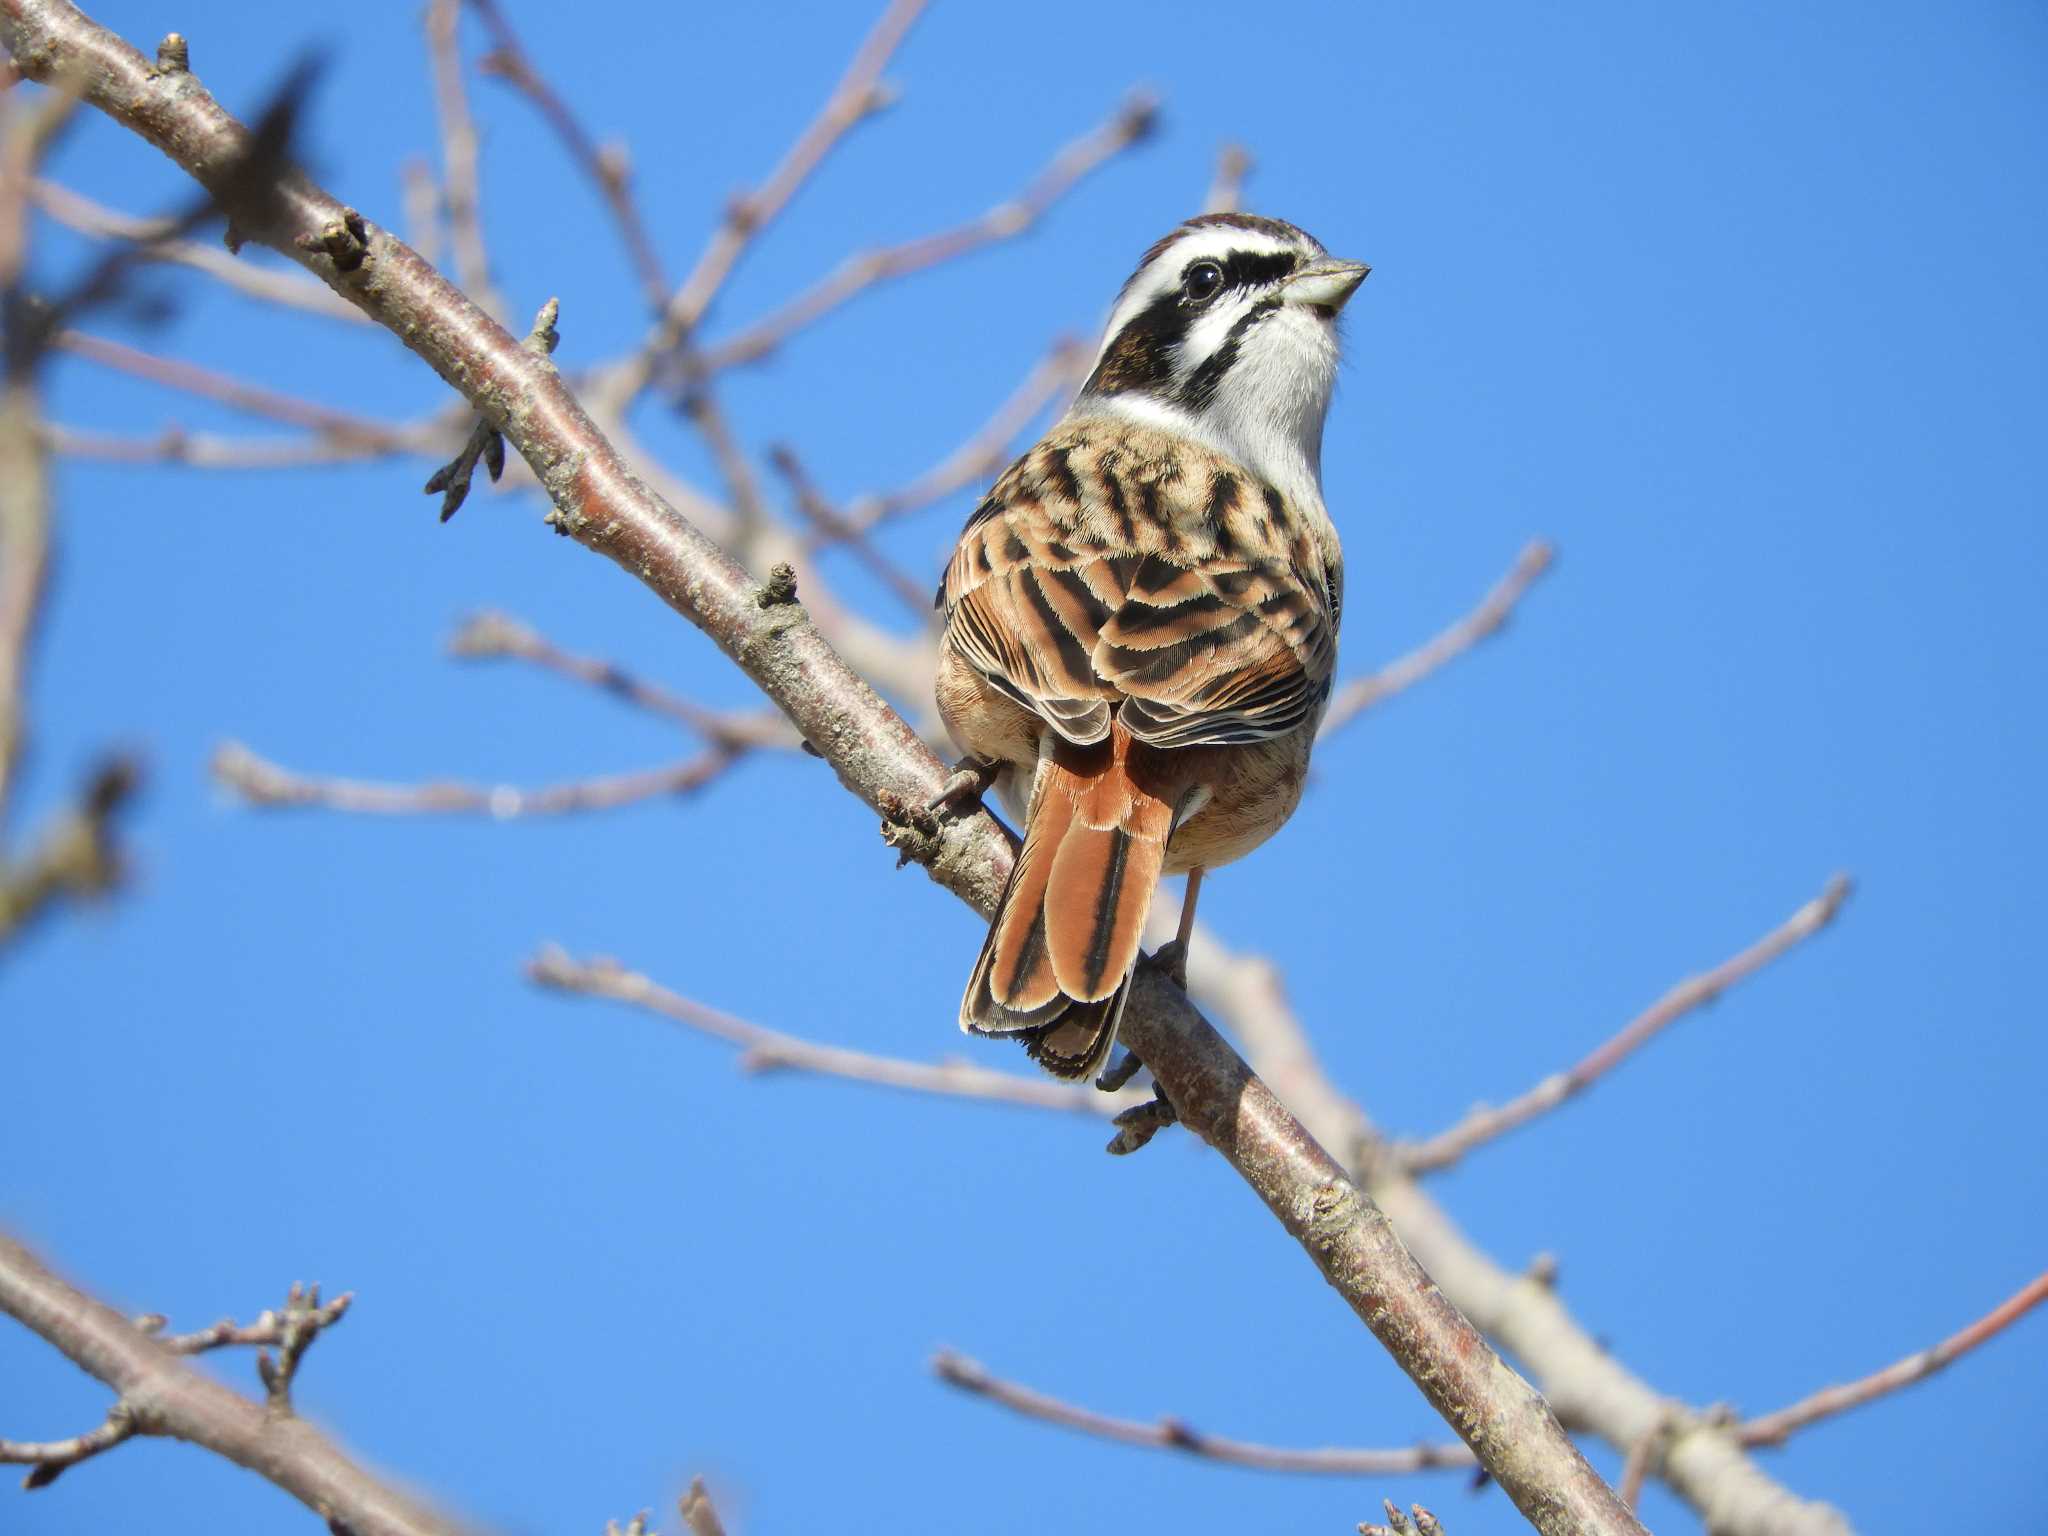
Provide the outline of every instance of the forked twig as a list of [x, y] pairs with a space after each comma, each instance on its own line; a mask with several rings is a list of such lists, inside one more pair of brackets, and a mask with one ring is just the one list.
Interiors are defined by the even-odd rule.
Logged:
[[1064, 147], [1020, 194], [953, 228], [910, 241], [851, 256], [832, 274], [753, 325], [703, 350], [696, 363], [704, 373], [754, 362], [785, 343], [791, 336], [876, 284], [905, 276], [1027, 232], [1086, 175], [1149, 135], [1157, 121], [1157, 100], [1145, 92], [1133, 92], [1109, 121]]

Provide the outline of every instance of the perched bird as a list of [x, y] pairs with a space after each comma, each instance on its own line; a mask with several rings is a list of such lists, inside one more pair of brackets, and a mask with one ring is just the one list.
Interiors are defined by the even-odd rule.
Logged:
[[1339, 541], [1320, 494], [1320, 447], [1338, 359], [1337, 314], [1368, 272], [1285, 222], [1225, 212], [1191, 219], [1149, 249], [1119, 294], [1092, 372], [1062, 421], [1006, 471], [969, 517], [936, 598], [945, 624], [936, 684], [938, 708], [967, 759], [953, 788], [993, 781], [1024, 808], [1025, 840], [960, 1006], [964, 1030], [1019, 1037], [1035, 1060], [1059, 1077], [1084, 1078], [1100, 1070], [1115, 1040], [1154, 890], [1163, 872], [1190, 875], [1175, 956], [1182, 964], [1201, 872], [1241, 857], [1273, 834], [1295, 810], [1335, 665], [1343, 583]]

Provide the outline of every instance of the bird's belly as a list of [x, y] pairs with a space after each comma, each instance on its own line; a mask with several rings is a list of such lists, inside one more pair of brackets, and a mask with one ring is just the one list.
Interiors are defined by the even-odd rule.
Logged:
[[1211, 790], [1207, 803], [1174, 832], [1165, 854], [1165, 873], [1182, 873], [1194, 868], [1213, 869], [1242, 857], [1271, 837], [1293, 813], [1302, 796], [1313, 732], [1305, 730], [1266, 742], [1240, 746], [1190, 749], [1211, 754], [1214, 769], [1202, 777]]

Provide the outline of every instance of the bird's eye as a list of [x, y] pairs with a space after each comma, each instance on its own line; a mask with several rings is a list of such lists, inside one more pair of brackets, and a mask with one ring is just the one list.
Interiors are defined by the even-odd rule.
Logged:
[[1189, 302], [1196, 305], [1204, 305], [1214, 299], [1224, 286], [1224, 275], [1220, 266], [1212, 261], [1201, 261], [1192, 265], [1184, 275], [1183, 286], [1184, 295]]

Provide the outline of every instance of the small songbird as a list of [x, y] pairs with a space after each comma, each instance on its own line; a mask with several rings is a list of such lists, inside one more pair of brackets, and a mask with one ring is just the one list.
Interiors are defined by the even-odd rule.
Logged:
[[956, 785], [994, 782], [1024, 807], [1025, 839], [960, 1006], [964, 1030], [1015, 1037], [1053, 1075], [1082, 1079], [1100, 1070], [1115, 1040], [1157, 881], [1164, 872], [1190, 875], [1175, 954], [1182, 965], [1201, 872], [1238, 858], [1268, 839], [1295, 810], [1335, 665], [1343, 587], [1339, 541], [1320, 494], [1320, 447], [1338, 359], [1337, 315], [1370, 269], [1333, 257], [1298, 227], [1270, 219], [1224, 212], [1191, 219], [1149, 249], [1119, 294], [1092, 372], [1062, 421], [1006, 471], [968, 519], [937, 596], [945, 625], [936, 683], [938, 708], [967, 759]]

